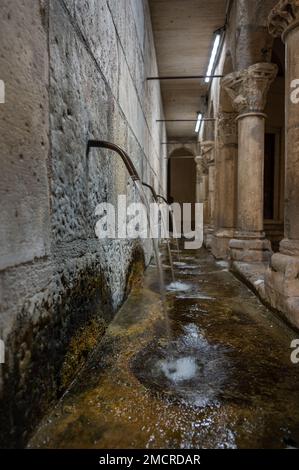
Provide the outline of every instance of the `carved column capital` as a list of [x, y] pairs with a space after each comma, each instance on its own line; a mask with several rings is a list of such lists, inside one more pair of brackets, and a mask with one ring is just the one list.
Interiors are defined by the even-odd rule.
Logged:
[[215, 162], [215, 154], [214, 156], [215, 142], [213, 141], [202, 141], [201, 144], [201, 154], [204, 161], [207, 166], [213, 165]]
[[299, 0], [280, 0], [276, 6], [272, 9], [270, 14], [268, 18], [268, 26], [270, 34], [277, 38], [281, 36], [285, 40], [285, 36], [288, 31], [297, 25], [299, 28]]
[[236, 144], [237, 140], [238, 128], [236, 118], [237, 120], [237, 113], [222, 112], [218, 114], [218, 138], [220, 146], [232, 144]]
[[203, 175], [207, 174], [207, 165], [203, 157], [204, 156], [196, 156], [195, 158], [195, 162], [197, 167], [198, 174], [199, 172], [202, 176]]
[[267, 94], [271, 84], [274, 80], [278, 72], [278, 68], [276, 64], [268, 63], [257, 63], [242, 71], [232, 73], [223, 78], [222, 85], [230, 97], [234, 108], [239, 114], [254, 113], [263, 113], [266, 103]]

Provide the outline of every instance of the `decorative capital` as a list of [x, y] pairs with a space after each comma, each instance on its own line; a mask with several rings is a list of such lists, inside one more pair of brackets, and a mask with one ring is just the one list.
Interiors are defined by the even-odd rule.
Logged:
[[280, 0], [276, 6], [272, 10], [268, 18], [268, 26], [270, 34], [275, 37], [279, 37], [284, 35], [289, 28], [296, 24], [296, 22], [299, 22], [299, 0]]
[[264, 111], [268, 91], [278, 72], [278, 67], [276, 64], [268, 63], [257, 63], [242, 71], [232, 73], [223, 78], [222, 83], [223, 87], [231, 98], [234, 109], [240, 114], [250, 113], [254, 112], [261, 113]]
[[238, 118], [236, 113], [223, 112], [218, 114], [218, 132], [220, 146], [221, 145], [237, 144], [238, 129], [237, 122], [236, 120]]
[[195, 159], [197, 170], [198, 174], [203, 175], [207, 174], [207, 166], [205, 161], [203, 157], [201, 156], [196, 156]]
[[202, 157], [205, 162], [205, 164], [209, 166], [210, 165], [214, 164], [215, 158], [214, 152], [215, 146], [215, 142], [213, 141], [202, 141], [201, 144], [201, 153]]

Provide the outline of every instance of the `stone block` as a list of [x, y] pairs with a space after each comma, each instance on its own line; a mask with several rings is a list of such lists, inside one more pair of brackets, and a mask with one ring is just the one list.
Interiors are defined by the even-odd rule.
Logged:
[[265, 239], [264, 240], [256, 239], [246, 240], [238, 239], [234, 239], [229, 242], [230, 255], [232, 260], [242, 262], [248, 263], [253, 262], [265, 262], [269, 261], [272, 253], [271, 249], [271, 245], [269, 241]]
[[39, 2], [22, 0], [11, 1], [3, 0], [1, 4], [0, 35], [0, 66], [1, 74], [0, 79], [4, 81], [6, 90], [6, 102], [0, 105], [0, 126], [1, 138], [0, 143], [1, 167], [0, 196], [1, 200], [0, 217], [0, 270], [49, 255], [50, 239], [49, 216], [50, 209], [47, 166], [49, 153], [49, 123], [48, 86], [49, 66], [47, 42], [47, 32], [44, 27], [44, 18]]

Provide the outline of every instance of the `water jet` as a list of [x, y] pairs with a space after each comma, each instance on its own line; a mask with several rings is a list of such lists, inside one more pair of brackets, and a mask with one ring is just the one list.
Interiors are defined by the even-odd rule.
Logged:
[[[175, 282], [175, 278], [173, 261], [172, 256], [169, 239], [168, 238], [166, 239], [169, 262], [171, 270], [172, 278], [173, 282]], [[166, 199], [162, 196], [158, 195], [157, 194], [154, 188], [150, 185], [142, 181], [142, 185], [150, 189], [154, 200], [158, 205], [158, 198], [163, 198], [164, 202], [165, 200]], [[161, 216], [163, 227], [164, 225], [165, 233], [167, 230], [167, 226], [166, 221], [165, 221], [163, 212], [161, 210]], [[169, 209], [168, 203], [166, 202], [168, 209]]]

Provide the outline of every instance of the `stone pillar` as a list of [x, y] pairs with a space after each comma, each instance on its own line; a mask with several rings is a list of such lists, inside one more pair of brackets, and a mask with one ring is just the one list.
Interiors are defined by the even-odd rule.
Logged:
[[203, 141], [201, 144], [201, 152], [205, 167], [207, 168], [208, 192], [207, 217], [206, 219], [207, 223], [205, 226], [204, 237], [205, 245], [207, 248], [211, 248], [212, 240], [215, 228], [215, 143], [212, 141]]
[[204, 160], [200, 155], [195, 158], [196, 166], [196, 202], [203, 204], [203, 214], [204, 232], [209, 222], [208, 205], [208, 172]]
[[213, 238], [212, 245], [212, 252], [216, 259], [224, 259], [228, 257], [229, 251], [229, 241], [233, 239], [236, 226], [237, 197], [236, 190], [237, 152], [238, 147], [237, 138], [237, 121], [236, 123], [237, 114], [233, 113], [220, 113], [218, 117], [217, 136], [216, 165], [216, 231]]
[[202, 196], [201, 198], [202, 174], [202, 159], [200, 156], [196, 156], [194, 160], [196, 164], [196, 202], [201, 202]]
[[281, 37], [286, 46], [286, 91], [285, 95], [286, 105], [286, 167], [285, 190], [285, 237], [280, 246], [280, 252], [273, 255], [270, 266], [265, 278], [265, 289], [267, 298], [271, 305], [285, 314], [298, 329], [299, 325], [299, 104], [292, 94], [294, 90], [293, 81], [299, 79], [299, 56], [298, 52], [299, 36], [299, 0], [281, 0], [272, 11], [269, 17], [269, 32], [276, 37]]
[[206, 221], [208, 216], [208, 174], [206, 166], [202, 157], [198, 155], [195, 159], [196, 167], [196, 202], [204, 204], [204, 221]]
[[234, 238], [230, 243], [230, 253], [232, 261], [253, 262], [268, 262], [271, 255], [271, 246], [263, 231], [264, 225], [263, 203], [264, 199], [264, 154], [265, 116], [263, 112], [265, 107], [267, 93], [277, 73], [277, 65], [268, 63], [258, 63], [244, 70], [230, 74], [223, 79], [223, 86], [231, 98], [234, 108], [238, 113], [238, 205], [237, 230]]

